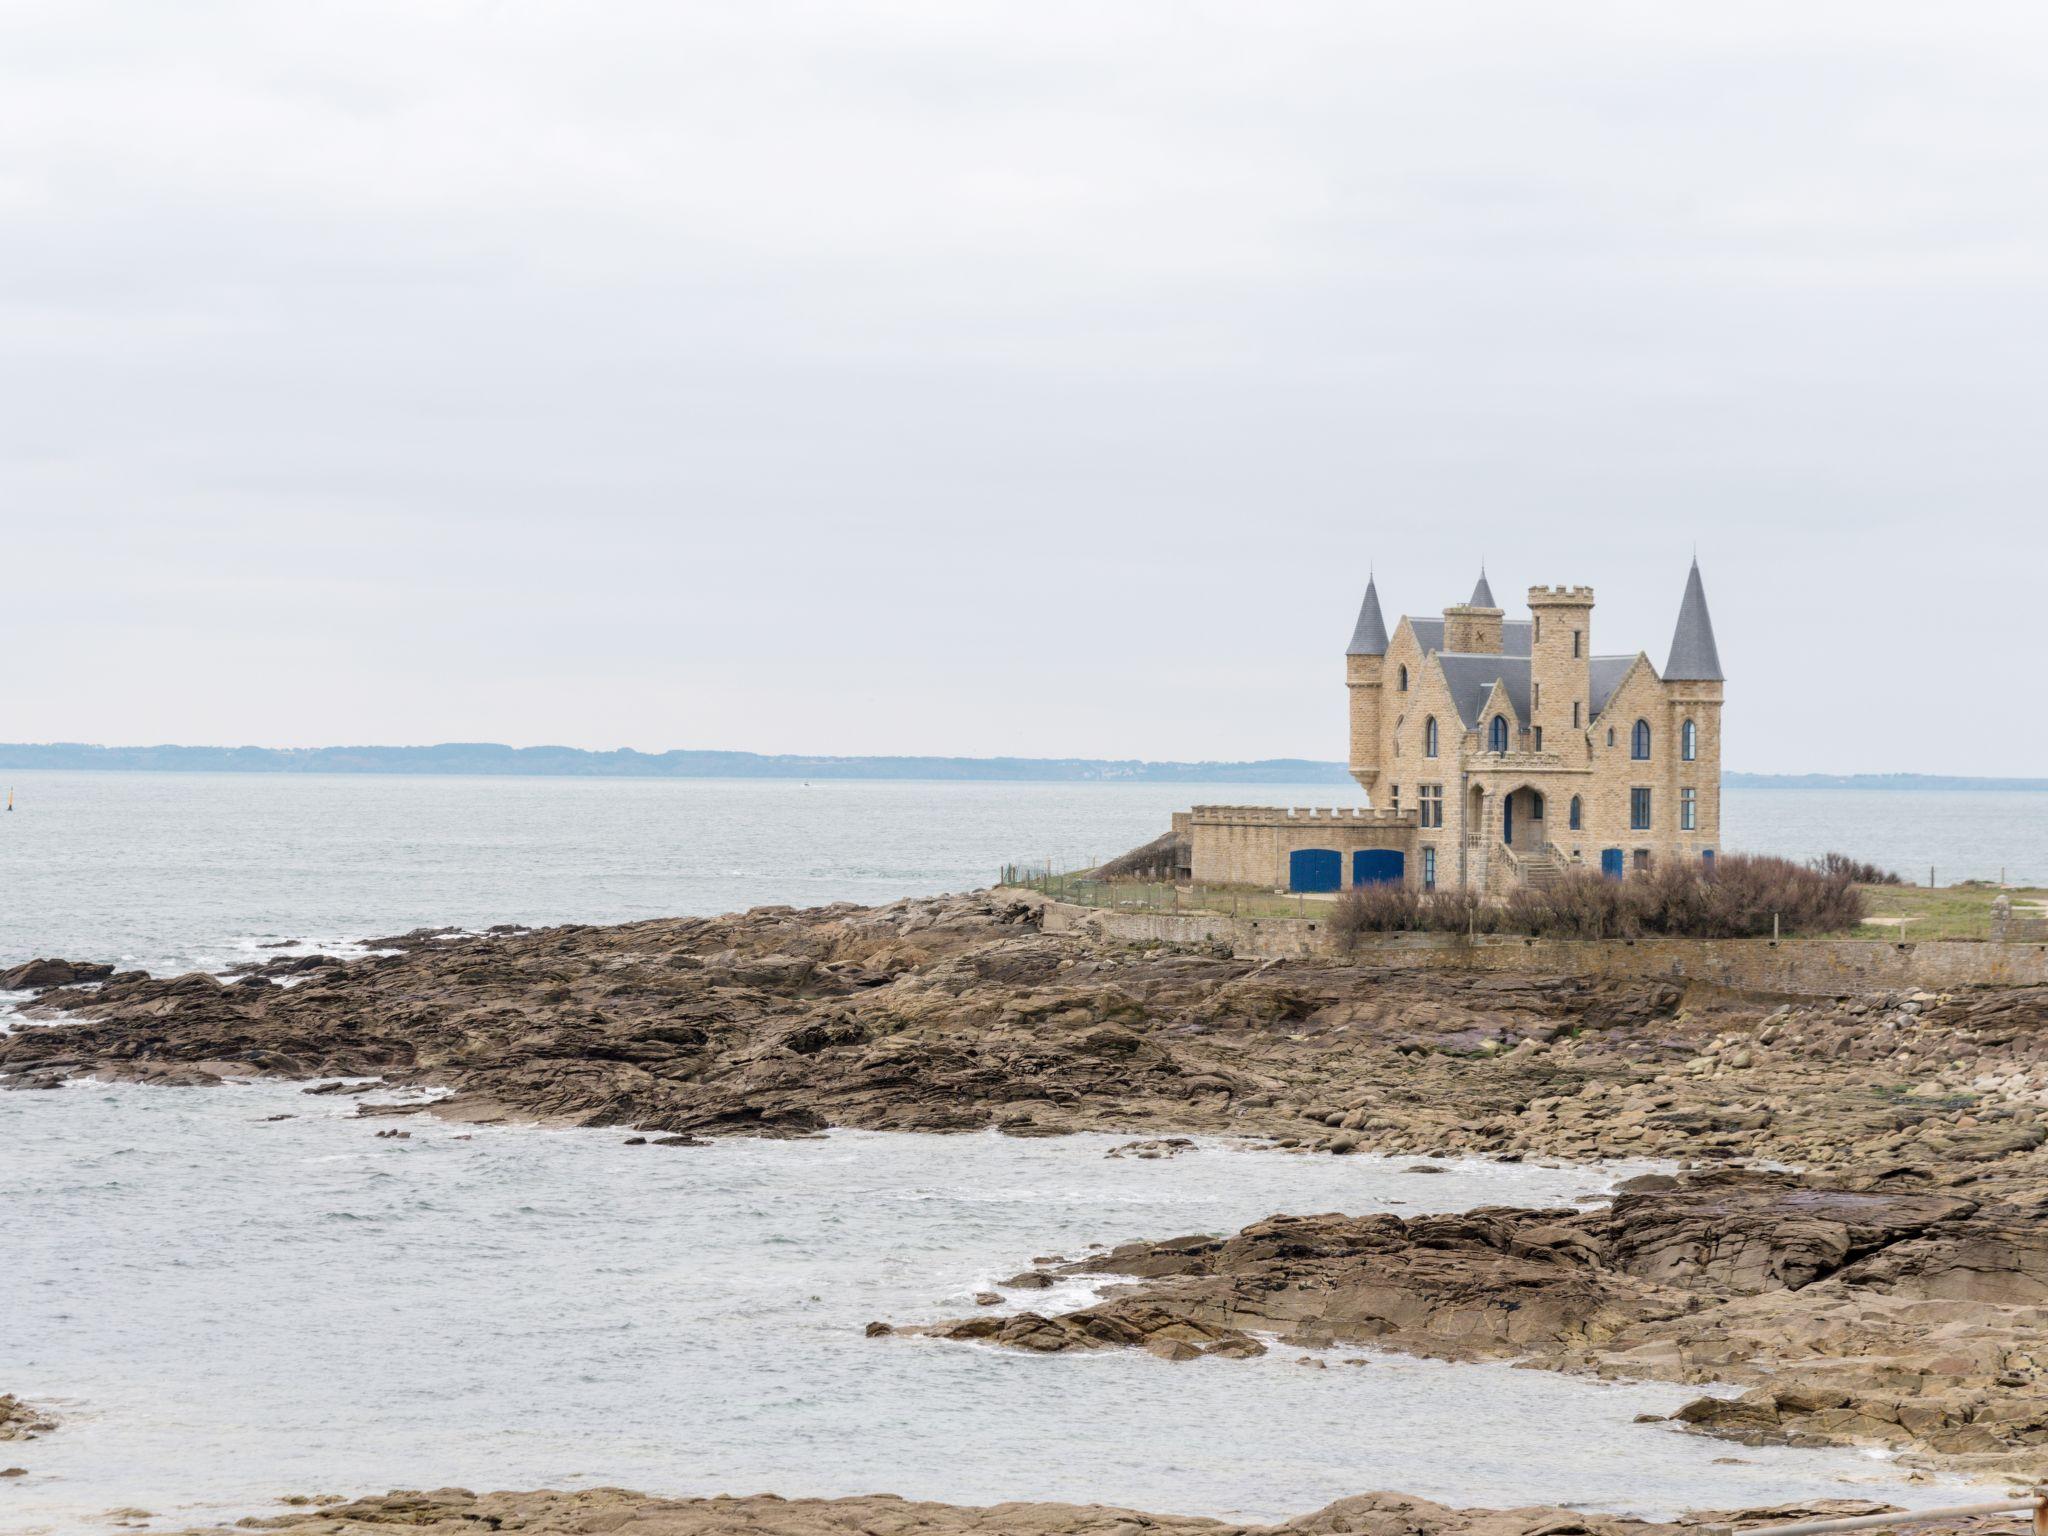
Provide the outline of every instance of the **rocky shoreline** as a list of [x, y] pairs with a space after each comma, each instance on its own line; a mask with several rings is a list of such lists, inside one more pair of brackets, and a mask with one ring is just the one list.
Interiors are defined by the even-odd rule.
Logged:
[[[473, 1536], [480, 1532], [521, 1532], [533, 1536], [1679, 1536], [1880, 1511], [1887, 1507], [1860, 1501], [1824, 1501], [1759, 1510], [1697, 1512], [1672, 1522], [1653, 1522], [1553, 1507], [1502, 1510], [1458, 1509], [1409, 1496], [1378, 1492], [1350, 1497], [1283, 1525], [1255, 1526], [1187, 1516], [1155, 1515], [1107, 1506], [1030, 1502], [974, 1507], [918, 1502], [882, 1495], [825, 1500], [769, 1496], [667, 1499], [606, 1487], [594, 1490], [474, 1493], [467, 1490], [403, 1491], [323, 1508], [237, 1522], [231, 1531], [272, 1530], [303, 1536], [385, 1536], [398, 1529], [416, 1536]], [[1976, 1520], [1914, 1526], [1924, 1536], [2001, 1531], [2001, 1522]], [[230, 1536], [230, 1528], [215, 1527], [179, 1536]]]
[[1975, 1475], [2038, 1475], [2048, 1463], [2048, 1039], [2048, 988], [1785, 1001], [1651, 981], [1386, 971], [1337, 959], [1246, 961], [1207, 946], [1133, 946], [1041, 930], [1033, 902], [982, 895], [597, 927], [399, 935], [365, 958], [283, 957], [229, 979], [118, 974], [89, 962], [39, 961], [8, 975], [38, 993], [27, 1027], [0, 1037], [0, 1086], [53, 1087], [80, 1075], [199, 1087], [250, 1074], [317, 1080], [308, 1092], [349, 1091], [343, 1077], [443, 1091], [437, 1103], [364, 1106], [386, 1133], [407, 1112], [618, 1127], [653, 1149], [728, 1135], [805, 1136], [829, 1127], [1032, 1135], [1107, 1129], [1142, 1137], [1128, 1155], [1172, 1155], [1175, 1136], [1227, 1133], [1298, 1153], [1674, 1160], [1684, 1173], [1637, 1182], [1607, 1208], [1412, 1218], [1281, 1213], [1232, 1236], [1149, 1237], [1050, 1274], [1137, 1275], [1098, 1305], [1058, 1316], [996, 1315], [879, 1327], [1034, 1350], [1140, 1347], [1175, 1358], [1258, 1351], [1264, 1342], [1364, 1344], [1456, 1359], [1511, 1358], [1554, 1369], [1743, 1386], [1740, 1399], [1701, 1398], [1680, 1416], [1698, 1429], [1742, 1440], [1874, 1445]]
[[1686, 1178], [1640, 1177], [1608, 1206], [1575, 1212], [1486, 1208], [1453, 1216], [1275, 1216], [1226, 1238], [1200, 1236], [1134, 1244], [1042, 1272], [1048, 1281], [1088, 1274], [1142, 1277], [1094, 1305], [1058, 1315], [985, 1315], [900, 1330], [1047, 1353], [1129, 1347], [1177, 1360], [1264, 1353], [1269, 1336], [1290, 1347], [1362, 1345], [1452, 1360], [1501, 1359], [1610, 1377], [1744, 1385], [1742, 1397], [1701, 1396], [1674, 1415], [1684, 1425], [1752, 1443], [1877, 1445], [1904, 1452], [1908, 1462], [1983, 1475], [2038, 1477], [2048, 1456], [2048, 1355], [2040, 1333], [2048, 1266], [2040, 1209], [1971, 1199], [1883, 1176], [1826, 1178], [1733, 1171]]

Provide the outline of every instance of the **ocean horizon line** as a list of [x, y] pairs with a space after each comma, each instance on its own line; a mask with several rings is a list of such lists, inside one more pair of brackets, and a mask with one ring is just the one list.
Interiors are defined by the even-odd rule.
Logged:
[[[1131, 758], [838, 754], [774, 754], [706, 749], [674, 749], [653, 754], [629, 748], [597, 750], [554, 745], [515, 747], [506, 744], [449, 742], [418, 746], [234, 747], [166, 744], [126, 746], [59, 742], [0, 744], [0, 771], [210, 772], [641, 778], [901, 780], [981, 782], [1272, 783], [1335, 786], [1351, 782], [1346, 765], [1336, 761], [1286, 757], [1245, 760], [1156, 760]], [[1760, 773], [1724, 772], [1723, 785], [1736, 788], [2048, 791], [2048, 778], [1897, 773]]]

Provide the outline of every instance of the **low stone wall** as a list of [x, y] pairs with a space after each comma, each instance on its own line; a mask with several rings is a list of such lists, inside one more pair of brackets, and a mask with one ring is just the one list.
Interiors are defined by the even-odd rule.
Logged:
[[[1561, 975], [1626, 976], [1709, 983], [1739, 991], [1829, 997], [1867, 991], [1918, 989], [1938, 991], [1973, 985], [2048, 985], [2048, 943], [1995, 943], [1954, 940], [1909, 942], [1847, 939], [1756, 940], [1543, 940], [1494, 935], [1389, 934], [1363, 937], [1350, 951], [1339, 950], [1325, 921], [1312, 918], [1246, 918], [1210, 914], [1113, 911], [1044, 900], [1044, 928], [1048, 933], [1089, 932], [1124, 942], [1221, 943], [1249, 958], [1300, 958], [1341, 955], [1361, 964], [1394, 968], [1506, 971]], [[1043, 901], [1035, 892], [1017, 891], [1022, 898]]]

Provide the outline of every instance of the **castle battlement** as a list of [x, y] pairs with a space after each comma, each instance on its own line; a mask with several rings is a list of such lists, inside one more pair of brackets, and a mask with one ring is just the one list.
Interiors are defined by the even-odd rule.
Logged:
[[1548, 603], [1565, 603], [1590, 606], [1594, 603], [1594, 589], [1589, 586], [1575, 585], [1539, 586], [1528, 588], [1528, 601], [1531, 606]]
[[1468, 771], [1475, 775], [1493, 772], [1561, 771], [1566, 767], [1563, 756], [1554, 752], [1512, 751], [1503, 753], [1474, 753], [1468, 761]]
[[1361, 807], [1294, 807], [1197, 805], [1193, 809], [1192, 818], [1195, 825], [1218, 826], [1296, 826], [1317, 824], [1383, 826], [1414, 826], [1415, 812]]

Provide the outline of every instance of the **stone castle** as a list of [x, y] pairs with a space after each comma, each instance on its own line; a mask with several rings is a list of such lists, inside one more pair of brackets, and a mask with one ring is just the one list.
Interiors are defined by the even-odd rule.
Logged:
[[1427, 619], [1403, 615], [1389, 636], [1374, 580], [1369, 581], [1345, 658], [1349, 714], [1349, 767], [1372, 808], [1324, 811], [1205, 805], [1176, 817], [1194, 881], [1330, 892], [1361, 884], [1402, 883], [1421, 890], [1470, 889], [1498, 897], [1519, 884], [1547, 885], [1571, 867], [1591, 867], [1617, 879], [1671, 860], [1711, 862], [1720, 836], [1720, 729], [1724, 680], [1697, 561], [1687, 578], [1668, 658], [1661, 674], [1643, 652], [1596, 654], [1592, 632], [1593, 591], [1586, 587], [1531, 587], [1528, 619], [1507, 619], [1482, 572], [1470, 599]]

